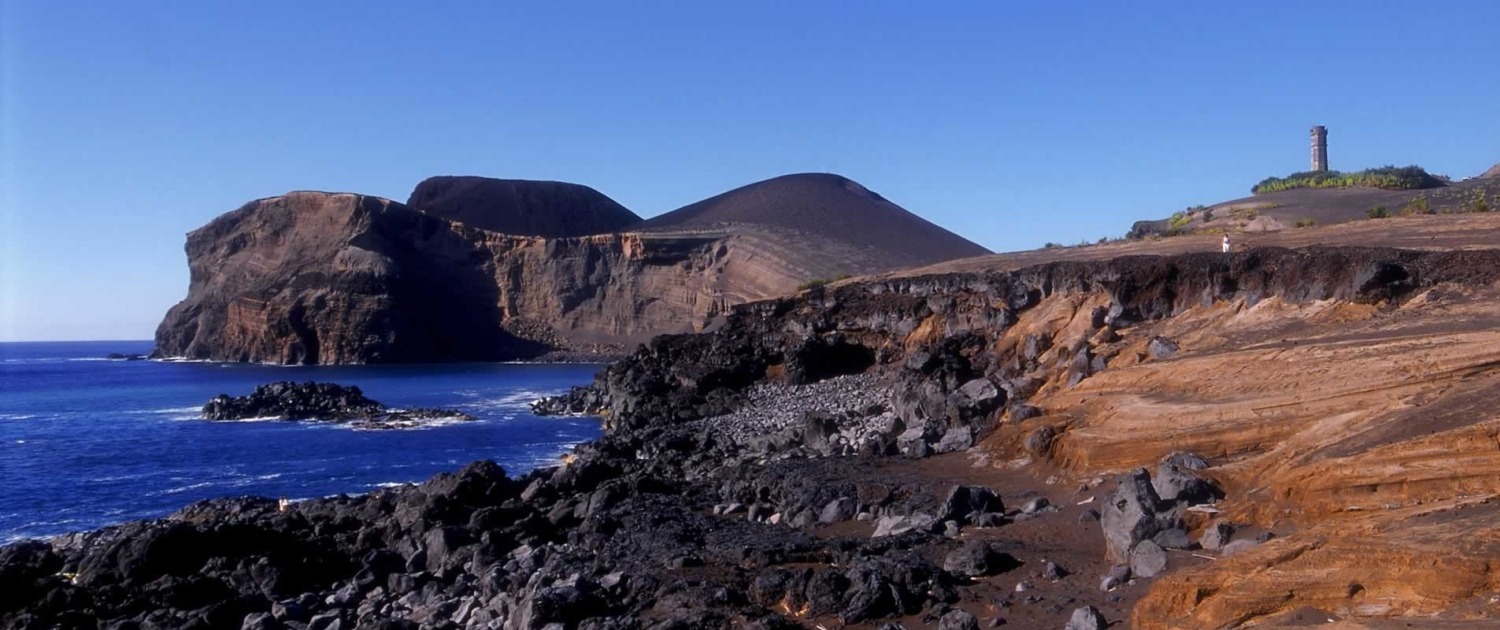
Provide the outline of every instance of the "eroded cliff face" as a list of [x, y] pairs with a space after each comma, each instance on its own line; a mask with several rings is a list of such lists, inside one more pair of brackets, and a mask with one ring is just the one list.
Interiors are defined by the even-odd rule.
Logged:
[[495, 325], [499, 318], [494, 283], [484, 265], [490, 255], [464, 230], [391, 201], [362, 195], [300, 192], [250, 203], [189, 234], [187, 248], [191, 277], [188, 297], [170, 310], [156, 333], [158, 356], [278, 363], [336, 363], [490, 359], [542, 351], [538, 344], [515, 337]]
[[879, 257], [843, 244], [788, 250], [789, 237], [764, 228], [609, 234], [569, 238], [515, 236], [480, 230], [417, 211], [396, 202], [362, 195], [299, 192], [249, 203], [189, 235], [187, 247], [191, 276], [188, 298], [170, 310], [157, 332], [157, 356], [197, 359], [298, 364], [382, 363], [531, 358], [555, 351], [614, 354], [657, 333], [698, 331], [729, 305], [790, 293], [803, 280], [880, 267]]
[[[1265, 249], [1235, 255], [1197, 254], [1169, 257], [1138, 256], [1101, 261], [1064, 261], [1012, 271], [887, 278], [838, 286], [804, 295], [737, 307], [715, 334], [661, 339], [609, 369], [600, 385], [611, 393], [616, 420], [640, 415], [629, 406], [642, 401], [669, 406], [659, 397], [633, 396], [630, 389], [641, 381], [634, 369], [658, 372], [660, 384], [679, 395], [698, 396], [781, 373], [795, 382], [803, 372], [818, 374], [854, 369], [862, 372], [872, 364], [896, 367], [909, 358], [940, 353], [961, 355], [965, 374], [977, 374], [1029, 396], [1062, 379], [1070, 385], [1099, 371], [1121, 350], [1117, 337], [1138, 324], [1170, 318], [1198, 308], [1237, 300], [1251, 305], [1271, 300], [1301, 303], [1325, 299], [1377, 304], [1399, 298], [1424, 285], [1486, 276], [1482, 265], [1495, 256], [1490, 252], [1423, 252], [1359, 248]], [[1024, 317], [1045, 318], [1054, 329], [1022, 335], [1016, 325]], [[865, 365], [833, 365], [847, 358], [846, 347], [873, 358]], [[717, 372], [725, 365], [740, 373], [732, 379]], [[679, 416], [683, 409], [663, 408], [652, 412]]]
[[[1216, 628], [1275, 623], [1278, 616], [1306, 608], [1342, 617], [1459, 623], [1500, 613], [1491, 597], [1500, 580], [1492, 560], [1500, 550], [1499, 469], [1500, 331], [1500, 251], [1419, 252], [1361, 248], [1313, 248], [1057, 263], [1008, 272], [947, 274], [851, 283], [807, 296], [741, 306], [713, 333], [662, 338], [605, 371], [596, 386], [614, 432], [688, 421], [737, 409], [748, 385], [776, 381], [807, 382], [842, 373], [878, 374], [899, 393], [892, 408], [905, 426], [906, 453], [979, 446], [1002, 469], [1031, 469], [1091, 488], [1103, 476], [1154, 465], [1169, 453], [1192, 450], [1212, 462], [1208, 473], [1227, 493], [1216, 517], [1194, 512], [1183, 517], [1194, 538], [1215, 519], [1283, 533], [1271, 541], [1206, 561], [1182, 551], [1135, 608], [1133, 628]], [[994, 411], [976, 413], [964, 406], [985, 381], [1005, 392]]]

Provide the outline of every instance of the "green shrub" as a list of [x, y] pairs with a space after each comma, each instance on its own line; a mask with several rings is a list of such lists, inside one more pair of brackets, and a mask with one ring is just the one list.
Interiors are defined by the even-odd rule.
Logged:
[[1425, 197], [1419, 196], [1411, 201], [1401, 210], [1401, 215], [1408, 216], [1423, 214], [1433, 214], [1428, 201]]
[[1366, 212], [1369, 219], [1378, 219], [1391, 217], [1389, 211], [1382, 205], [1377, 205]]
[[801, 291], [825, 286], [833, 282], [851, 278], [851, 274], [843, 273], [831, 279], [827, 278], [817, 278], [810, 280], [798, 285], [797, 290]]
[[1213, 220], [1213, 209], [1205, 209], [1203, 212], [1203, 221], [1208, 222]]
[[1272, 177], [1263, 180], [1252, 187], [1252, 193], [1257, 195], [1302, 188], [1341, 188], [1357, 186], [1364, 186], [1388, 190], [1406, 190], [1436, 188], [1444, 185], [1443, 180], [1428, 173], [1420, 167], [1414, 165], [1405, 167], [1388, 166], [1350, 173], [1334, 171], [1299, 172], [1282, 178]]
[[1295, 222], [1294, 227], [1299, 228], [1313, 227], [1318, 225], [1317, 221], [1311, 218], [1305, 217]]
[[1476, 190], [1466, 203], [1464, 209], [1469, 212], [1477, 212], [1481, 213], [1490, 212], [1492, 209], [1487, 197], [1487, 193], [1483, 190]]
[[1168, 219], [1164, 235], [1169, 236], [1177, 236], [1188, 232], [1187, 226], [1193, 222], [1192, 209], [1188, 210], [1175, 213]]

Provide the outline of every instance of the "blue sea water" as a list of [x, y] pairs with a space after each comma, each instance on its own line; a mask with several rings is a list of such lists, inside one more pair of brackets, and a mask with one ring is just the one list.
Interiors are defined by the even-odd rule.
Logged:
[[[148, 354], [150, 341], [104, 342], [0, 343], [0, 542], [90, 529], [128, 520], [163, 516], [193, 501], [222, 496], [256, 495], [297, 499], [367, 491], [389, 485], [420, 481], [478, 459], [493, 459], [514, 475], [554, 461], [572, 445], [600, 435], [599, 421], [591, 418], [539, 418], [529, 414], [528, 402], [591, 381], [599, 365], [456, 364], [397, 366], [287, 367], [238, 364], [102, 360], [109, 352]], [[199, 419], [199, 408], [220, 392], [243, 396], [257, 385], [276, 380], [314, 380], [359, 386], [368, 397], [394, 407], [438, 407], [459, 409], [478, 417], [478, 421], [445, 423], [420, 429], [371, 431], [330, 424], [271, 421], [212, 422]]]

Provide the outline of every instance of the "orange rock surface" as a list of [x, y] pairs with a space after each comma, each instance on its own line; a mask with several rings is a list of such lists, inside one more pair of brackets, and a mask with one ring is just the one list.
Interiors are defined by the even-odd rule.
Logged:
[[[1500, 627], [1500, 386], [1500, 285], [1435, 285], [1393, 306], [1334, 300], [1293, 303], [1278, 298], [1207, 303], [1158, 321], [1122, 329], [1120, 339], [1089, 338], [1091, 312], [1109, 301], [1106, 295], [1055, 294], [1025, 313], [1000, 344], [1020, 344], [1029, 334], [1050, 337], [1054, 354], [1083, 341], [1110, 359], [1109, 368], [1068, 387], [1065, 374], [1054, 374], [1031, 400], [1046, 415], [1004, 427], [986, 442], [993, 457], [1008, 464], [1054, 467], [1059, 475], [1084, 482], [1137, 467], [1152, 469], [1162, 457], [1177, 450], [1203, 454], [1214, 466], [1206, 471], [1228, 491], [1219, 516], [1244, 525], [1286, 533], [1269, 542], [1169, 572], [1155, 581], [1135, 609], [1130, 626], [1140, 629], [1279, 627], [1297, 610], [1341, 620], [1335, 627]], [[1500, 221], [1493, 217], [1465, 217], [1466, 232], [1429, 219], [1415, 219], [1379, 238], [1364, 225], [1268, 237], [1289, 240], [1318, 236], [1340, 244], [1353, 236], [1431, 244], [1430, 249], [1474, 249], [1494, 245]], [[1045, 424], [1059, 433], [1041, 462], [1022, 447], [1026, 434]], [[1170, 338], [1181, 346], [1174, 357], [1150, 358], [1145, 346], [1154, 335]], [[1013, 259], [992, 257], [945, 264], [944, 269], [1011, 266]], [[1084, 259], [1103, 255], [1083, 247], [1070, 256]], [[1198, 514], [1188, 524], [1201, 528], [1209, 517]]]

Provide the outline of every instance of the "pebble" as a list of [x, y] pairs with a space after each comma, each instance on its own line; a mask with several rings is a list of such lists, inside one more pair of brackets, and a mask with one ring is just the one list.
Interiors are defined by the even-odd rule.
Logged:
[[[740, 446], [758, 438], [762, 439], [801, 424], [807, 413], [816, 411], [838, 414], [848, 411], [856, 411], [861, 414], [884, 409], [891, 394], [871, 375], [861, 374], [833, 378], [807, 385], [793, 385], [766, 383], [755, 385], [746, 392], [745, 404], [734, 412], [697, 421], [706, 429]], [[857, 452], [859, 446], [879, 436], [879, 431], [889, 428], [891, 418], [884, 413], [875, 413], [856, 420], [841, 419], [838, 435], [830, 442], [847, 445], [841, 451]]]

